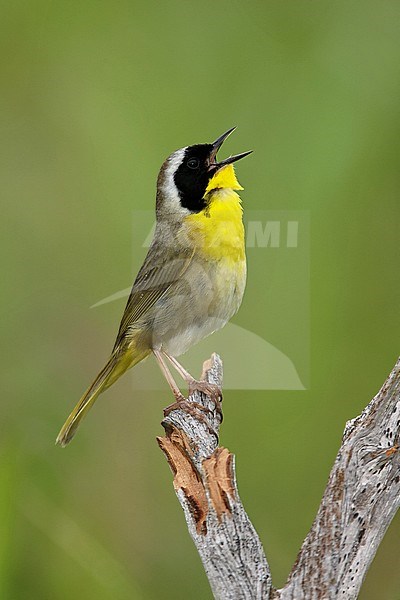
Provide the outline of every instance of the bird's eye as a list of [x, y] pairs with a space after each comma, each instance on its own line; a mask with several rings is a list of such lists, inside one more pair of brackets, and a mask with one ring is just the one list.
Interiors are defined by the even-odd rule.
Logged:
[[187, 166], [191, 169], [197, 169], [199, 166], [200, 162], [198, 158], [190, 158], [187, 162]]

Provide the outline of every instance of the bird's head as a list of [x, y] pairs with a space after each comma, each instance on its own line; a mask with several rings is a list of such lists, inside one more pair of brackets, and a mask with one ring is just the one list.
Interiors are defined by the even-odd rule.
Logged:
[[213, 191], [228, 188], [235, 190], [242, 189], [236, 178], [234, 170], [233, 163], [248, 155], [250, 151], [231, 156], [221, 161], [217, 161], [217, 153], [228, 136], [233, 132], [235, 128], [231, 128], [211, 144], [199, 144], [185, 147], [176, 151], [169, 156], [162, 166], [159, 175], [157, 185], [157, 217], [181, 218], [189, 214], [199, 212], [206, 208], [212, 196]]

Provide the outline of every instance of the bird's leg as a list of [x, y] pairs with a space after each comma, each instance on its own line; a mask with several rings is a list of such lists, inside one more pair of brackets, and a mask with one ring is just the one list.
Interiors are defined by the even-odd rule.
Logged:
[[173, 357], [163, 350], [162, 351], [162, 352], [168, 359], [175, 369], [185, 382], [189, 383], [190, 381], [194, 379], [188, 371], [186, 371], [184, 367]]
[[195, 391], [201, 392], [209, 396], [213, 400], [216, 405], [217, 411], [222, 414], [221, 412], [220, 403], [222, 400], [222, 391], [220, 387], [204, 380], [196, 380], [177, 360], [177, 359], [171, 356], [163, 350], [163, 354], [168, 358], [172, 365], [188, 385], [190, 394]]
[[[190, 402], [184, 397], [176, 383], [167, 365], [164, 360], [163, 355], [159, 350], [153, 349], [153, 353], [155, 356], [162, 372], [168, 383], [176, 399], [176, 401], [164, 409], [164, 416], [166, 416], [173, 410], [180, 409], [198, 418], [197, 410], [210, 413], [210, 410], [198, 403], [194, 402]], [[199, 415], [204, 419], [203, 415]]]
[[153, 349], [153, 353], [157, 360], [161, 370], [175, 397], [177, 401], [181, 401], [185, 399], [179, 388], [176, 383], [167, 365], [164, 360], [162, 353], [159, 350]]

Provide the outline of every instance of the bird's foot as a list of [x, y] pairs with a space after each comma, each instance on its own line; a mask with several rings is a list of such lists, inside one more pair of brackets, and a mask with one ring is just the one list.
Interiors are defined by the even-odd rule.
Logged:
[[212, 416], [212, 411], [203, 405], [196, 402], [187, 400], [182, 394], [174, 396], [176, 397], [176, 401], [164, 409], [164, 416], [168, 416], [172, 411], [177, 410], [181, 410], [187, 413], [196, 418], [205, 422], [205, 416], [201, 413], [207, 413]]
[[179, 410], [183, 411], [191, 416], [198, 421], [204, 424], [207, 429], [211, 434], [215, 436], [218, 445], [219, 436], [215, 429], [211, 426], [210, 422], [205, 413], [212, 418], [214, 412], [203, 405], [196, 402], [188, 400], [182, 396], [173, 403], [164, 409], [164, 417], [167, 417], [171, 412], [175, 410]]
[[220, 417], [222, 422], [223, 415], [222, 412], [221, 405], [223, 397], [222, 394], [222, 389], [218, 385], [208, 382], [205, 380], [198, 380], [192, 379], [188, 382], [189, 386], [189, 395], [196, 391], [198, 391], [210, 397], [213, 403], [214, 402], [216, 411]]
[[199, 380], [191, 379], [188, 383], [189, 391], [189, 395], [196, 391], [203, 393], [211, 398], [214, 402], [218, 401], [222, 401], [222, 391], [220, 387], [216, 384], [210, 383], [204, 380]]

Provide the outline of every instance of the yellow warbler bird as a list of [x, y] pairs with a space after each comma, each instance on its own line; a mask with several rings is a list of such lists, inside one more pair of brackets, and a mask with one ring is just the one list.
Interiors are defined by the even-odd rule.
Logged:
[[246, 278], [246, 263], [241, 201], [236, 191], [243, 189], [236, 179], [233, 163], [248, 155], [251, 151], [235, 155], [218, 162], [217, 152], [235, 127], [222, 134], [213, 144], [199, 144], [180, 149], [169, 156], [162, 166], [157, 181], [156, 208], [156, 225], [153, 242], [133, 285], [120, 325], [117, 337], [109, 360], [68, 417], [56, 440], [63, 447], [72, 439], [79, 424], [99, 395], [109, 387], [126, 371], [153, 352], [178, 402], [185, 401], [167, 366], [167, 360], [188, 383], [190, 391], [197, 389], [215, 394], [213, 386], [203, 381], [196, 381], [175, 359], [206, 336], [219, 329], [236, 313], [242, 301]]

